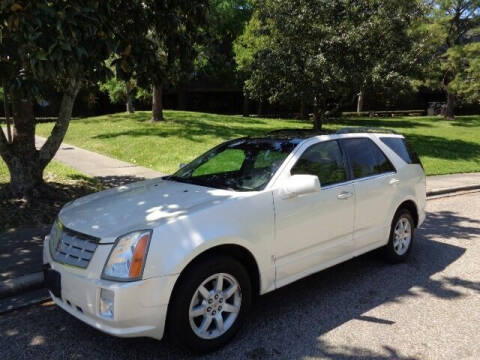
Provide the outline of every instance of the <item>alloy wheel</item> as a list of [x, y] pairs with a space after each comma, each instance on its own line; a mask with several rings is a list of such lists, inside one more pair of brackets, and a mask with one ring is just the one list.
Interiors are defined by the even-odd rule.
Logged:
[[394, 229], [394, 233], [393, 246], [394, 250], [397, 255], [403, 255], [407, 252], [411, 242], [412, 234], [412, 227], [409, 220], [405, 217], [400, 217]]
[[239, 313], [242, 301], [242, 296], [239, 282], [231, 275], [224, 273], [218, 273], [207, 278], [196, 290], [190, 303], [189, 312], [189, 319], [191, 328], [198, 337], [205, 339], [214, 339], [219, 337], [228, 331], [234, 323]]

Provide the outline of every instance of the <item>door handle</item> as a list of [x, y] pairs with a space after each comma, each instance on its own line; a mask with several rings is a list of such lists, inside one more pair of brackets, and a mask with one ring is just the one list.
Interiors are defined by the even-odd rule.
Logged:
[[352, 195], [353, 197], [353, 193], [351, 192], [344, 191], [344, 192], [339, 193], [337, 196], [338, 199], [345, 200], [351, 197]]
[[399, 179], [393, 178], [389, 181], [390, 186], [391, 185], [397, 185], [400, 181]]

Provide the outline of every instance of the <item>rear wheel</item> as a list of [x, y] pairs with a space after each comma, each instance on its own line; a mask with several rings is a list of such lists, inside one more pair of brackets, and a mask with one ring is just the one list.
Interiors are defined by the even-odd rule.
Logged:
[[412, 245], [414, 234], [414, 223], [412, 215], [408, 209], [403, 208], [398, 210], [392, 222], [389, 241], [385, 248], [385, 255], [388, 261], [395, 263], [403, 261], [407, 258], [410, 252]]
[[180, 282], [175, 290], [170, 304], [168, 324], [169, 335], [173, 340], [195, 352], [202, 353], [212, 351], [222, 346], [232, 339], [242, 324], [251, 304], [251, 284], [249, 276], [246, 270], [236, 259], [221, 255], [213, 259], [206, 260], [193, 265], [179, 280]]

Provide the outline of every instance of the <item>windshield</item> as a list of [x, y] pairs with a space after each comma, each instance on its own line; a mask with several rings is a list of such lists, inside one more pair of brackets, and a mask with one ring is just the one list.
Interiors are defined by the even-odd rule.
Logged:
[[240, 191], [256, 191], [264, 189], [272, 177], [296, 144], [290, 141], [267, 139], [250, 139], [246, 138], [226, 142], [210, 150], [179, 170], [174, 174], [166, 179], [210, 187]]

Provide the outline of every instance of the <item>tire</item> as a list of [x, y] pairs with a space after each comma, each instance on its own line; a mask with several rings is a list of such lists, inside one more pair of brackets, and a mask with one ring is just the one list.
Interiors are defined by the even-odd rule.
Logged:
[[[205, 353], [213, 351], [223, 346], [233, 338], [240, 328], [250, 308], [252, 299], [252, 287], [250, 277], [244, 266], [233, 257], [222, 255], [213, 255], [214, 259], [206, 259], [194, 264], [179, 278], [179, 282], [174, 291], [170, 302], [167, 323], [167, 328], [169, 339], [195, 353]], [[221, 291], [216, 289], [220, 276], [222, 285]], [[235, 288], [235, 282], [237, 286], [236, 291], [229, 295]], [[200, 291], [200, 286], [204, 287]]]
[[397, 263], [405, 261], [410, 254], [414, 237], [414, 221], [409, 209], [401, 208], [396, 213], [393, 219], [391, 226], [389, 241], [384, 250], [385, 259], [391, 263]]

